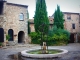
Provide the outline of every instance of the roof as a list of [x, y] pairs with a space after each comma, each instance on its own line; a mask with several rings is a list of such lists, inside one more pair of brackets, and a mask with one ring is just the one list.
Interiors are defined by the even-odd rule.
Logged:
[[23, 7], [27, 8], [28, 6], [29, 5], [25, 5], [13, 3], [6, 2], [8, 3], [5, 4], [9, 5], [13, 5]]
[[6, 0], [0, 0], [0, 2], [6, 2]]
[[[61, 12], [64, 14], [75, 14], [80, 15], [80, 13], [70, 12]], [[54, 14], [54, 12], [52, 16], [53, 18]]]
[[63, 12], [63, 14], [78, 14], [79, 16], [80, 13], [70, 12]]

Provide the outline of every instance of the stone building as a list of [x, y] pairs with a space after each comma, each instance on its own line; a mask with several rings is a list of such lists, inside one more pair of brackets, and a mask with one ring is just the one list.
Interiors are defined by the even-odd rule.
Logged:
[[[65, 19], [64, 24], [64, 28], [70, 32], [71, 33], [70, 38], [70, 43], [78, 42], [79, 41], [78, 37], [78, 33], [80, 33], [80, 13], [76, 13], [68, 12], [63, 12], [64, 16], [64, 21]], [[49, 22], [50, 24], [49, 28], [52, 29], [54, 21], [54, 13], [53, 15], [48, 17], [49, 18]], [[32, 32], [36, 31], [34, 29], [34, 19], [29, 19], [30, 23], [31, 32]]]
[[28, 42], [27, 37], [28, 39], [27, 29], [28, 31], [27, 27], [27, 23], [28, 19], [27, 14], [28, 6], [26, 5], [17, 4], [13, 3], [9, 3], [6, 1], [0, 1], [0, 42], [4, 42], [6, 39], [6, 35], [10, 35], [10, 37], [9, 41], [14, 41], [20, 43], [24, 42]]
[[71, 33], [70, 37], [70, 41], [71, 43], [78, 42], [79, 42], [78, 35], [79, 32], [80, 34], [80, 13], [76, 13], [68, 12], [63, 12], [65, 21], [64, 20], [64, 25], [65, 29], [69, 31]]

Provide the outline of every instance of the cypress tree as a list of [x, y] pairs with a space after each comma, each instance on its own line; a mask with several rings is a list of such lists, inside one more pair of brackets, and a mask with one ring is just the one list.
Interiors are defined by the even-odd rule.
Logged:
[[29, 35], [31, 31], [30, 28], [30, 22], [28, 20], [28, 33]]
[[56, 27], [59, 28], [64, 29], [64, 26], [63, 22], [64, 24], [63, 14], [60, 10], [60, 6], [57, 5], [57, 10], [55, 10], [54, 17], [54, 25], [58, 26]]
[[[36, 0], [36, 9], [34, 17], [34, 24], [35, 30], [36, 32], [40, 31], [40, 33], [43, 28], [45, 33], [48, 32], [49, 27], [48, 29], [49, 25], [49, 21], [47, 15], [46, 7], [46, 3], [45, 0]], [[44, 24], [44, 27], [40, 25]]]
[[27, 9], [27, 19], [29, 19], [29, 13]]
[[28, 23], [27, 21], [28, 25], [28, 33], [29, 35], [31, 31], [30, 28], [29, 16], [29, 13], [27, 9], [27, 15]]

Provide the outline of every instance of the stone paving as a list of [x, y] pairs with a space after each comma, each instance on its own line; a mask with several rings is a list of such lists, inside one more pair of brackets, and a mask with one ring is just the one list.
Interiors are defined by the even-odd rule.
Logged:
[[[12, 54], [15, 54], [24, 50], [33, 49], [38, 48], [42, 48], [38, 45], [30, 44], [17, 44], [19, 45], [11, 46], [5, 46], [7, 47], [0, 48], [0, 60], [11, 60], [8, 56]], [[70, 44], [66, 45], [68, 46], [50, 46], [47, 48], [56, 48], [65, 49], [69, 51], [69, 52], [62, 57], [61, 58], [47, 59], [40, 59], [43, 60], [80, 60], [80, 43], [72, 43]], [[29, 59], [23, 59], [26, 60], [40, 60], [38, 59], [31, 59], [27, 58]], [[18, 60], [20, 60], [19, 58]], [[15, 60], [15, 59], [14, 58], [14, 60]]]

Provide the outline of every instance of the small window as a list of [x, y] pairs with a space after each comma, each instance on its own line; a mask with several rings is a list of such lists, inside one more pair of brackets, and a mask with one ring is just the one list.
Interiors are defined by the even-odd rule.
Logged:
[[19, 16], [19, 20], [22, 20], [20, 21], [24, 20], [24, 16], [22, 12]]
[[75, 29], [75, 24], [72, 24], [72, 29]]
[[67, 17], [68, 20], [71, 20], [71, 14], [68, 14]]

